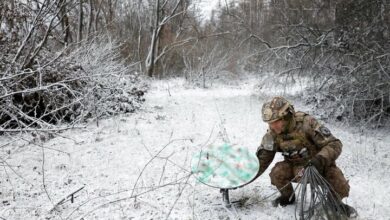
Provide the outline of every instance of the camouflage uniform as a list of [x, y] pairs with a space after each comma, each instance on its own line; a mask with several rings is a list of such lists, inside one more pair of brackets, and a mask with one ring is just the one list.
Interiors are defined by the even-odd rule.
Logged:
[[[274, 158], [276, 152], [281, 152], [284, 157], [284, 161], [278, 162], [273, 168], [270, 173], [271, 183], [276, 186], [281, 193], [281, 197], [288, 198], [293, 192], [292, 184], [288, 184], [308, 162], [316, 156], [322, 156], [324, 159], [324, 168], [322, 174], [325, 178], [332, 186], [340, 198], [348, 197], [349, 193], [350, 187], [341, 170], [336, 165], [335, 161], [341, 153], [342, 149], [342, 144], [339, 139], [335, 138], [327, 128], [319, 123], [314, 117], [302, 112], [295, 112], [292, 106], [288, 104], [291, 109], [290, 111], [291, 115], [288, 120], [285, 129], [281, 134], [277, 134], [270, 129], [264, 136], [261, 144], [257, 151], [257, 156], [260, 162], [260, 169], [258, 175], [261, 175], [268, 167]], [[263, 115], [263, 121], [273, 121], [268, 119], [279, 118], [274, 115], [268, 117]], [[273, 113], [265, 111], [263, 105], [263, 114]], [[285, 117], [285, 113], [280, 117]], [[286, 111], [285, 107], [282, 111]]]

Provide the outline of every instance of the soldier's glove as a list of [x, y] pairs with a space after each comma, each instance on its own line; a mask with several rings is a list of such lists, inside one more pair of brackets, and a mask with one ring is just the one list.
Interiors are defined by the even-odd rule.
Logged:
[[315, 156], [308, 162], [307, 166], [314, 166], [320, 174], [324, 174], [325, 167], [326, 163], [326, 159], [322, 156], [321, 155], [317, 155]]

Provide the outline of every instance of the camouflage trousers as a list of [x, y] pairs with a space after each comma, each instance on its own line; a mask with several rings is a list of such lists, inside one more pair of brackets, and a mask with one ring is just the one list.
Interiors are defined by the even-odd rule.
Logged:
[[[270, 175], [272, 185], [276, 186], [281, 193], [284, 198], [288, 197], [294, 192], [292, 184], [287, 184], [303, 169], [303, 165], [294, 165], [286, 161], [282, 161], [277, 163], [272, 169]], [[350, 188], [348, 181], [345, 178], [341, 170], [334, 164], [325, 169], [324, 177], [330, 184], [341, 199], [347, 197], [348, 197]], [[299, 181], [299, 179], [292, 181], [295, 182]]]

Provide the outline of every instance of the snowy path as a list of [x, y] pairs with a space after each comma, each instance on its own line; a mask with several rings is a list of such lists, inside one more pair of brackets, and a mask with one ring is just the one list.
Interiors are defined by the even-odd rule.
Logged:
[[[146, 95], [147, 101], [142, 111], [128, 116], [119, 116], [99, 122], [99, 127], [94, 122], [85, 129], [64, 132], [62, 137], [57, 137], [44, 143], [36, 142], [15, 148], [16, 143], [12, 146], [2, 148], [1, 157], [11, 165], [22, 165], [14, 169], [23, 179], [6, 167], [1, 173], [1, 188], [0, 219], [167, 219], [221, 219], [294, 219], [294, 207], [274, 208], [270, 203], [272, 197], [255, 205], [230, 211], [214, 205], [221, 202], [219, 191], [200, 184], [192, 177], [188, 178], [191, 155], [208, 144], [217, 144], [226, 141], [247, 147], [254, 153], [267, 127], [260, 119], [260, 109], [263, 99], [255, 95], [251, 86], [210, 89], [183, 89], [179, 81], [153, 83], [152, 90]], [[359, 134], [337, 127], [329, 126], [335, 135], [344, 142], [344, 151], [338, 162], [351, 184], [351, 195], [346, 201], [357, 208], [360, 214], [359, 219], [390, 219], [390, 161], [389, 148], [390, 138], [388, 134], [375, 134], [374, 138], [366, 134]], [[249, 196], [255, 202], [276, 192], [268, 177], [269, 169], [257, 181], [245, 187], [231, 192], [232, 200]], [[72, 192], [85, 186], [76, 196], [73, 204], [69, 200], [58, 206], [58, 212], [50, 211], [56, 203]], [[44, 174], [47, 195], [43, 189], [43, 174]], [[282, 158], [277, 156], [274, 163]]]

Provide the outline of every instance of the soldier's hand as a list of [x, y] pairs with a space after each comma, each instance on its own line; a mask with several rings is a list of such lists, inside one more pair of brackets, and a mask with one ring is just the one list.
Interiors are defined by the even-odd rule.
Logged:
[[298, 172], [297, 176], [300, 178], [303, 177], [305, 170], [305, 168], [303, 168]]
[[311, 166], [311, 165], [315, 167], [320, 174], [323, 174], [324, 172], [326, 161], [326, 160], [323, 156], [319, 155], [314, 156], [308, 163], [307, 166]]

